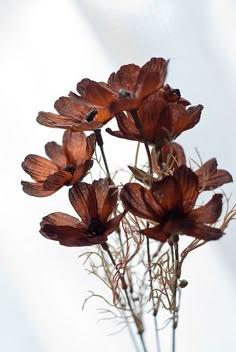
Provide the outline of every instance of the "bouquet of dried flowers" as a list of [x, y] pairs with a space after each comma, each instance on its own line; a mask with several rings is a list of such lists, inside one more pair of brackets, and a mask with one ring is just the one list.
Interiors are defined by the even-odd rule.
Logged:
[[[152, 312], [156, 345], [152, 350], [160, 351], [160, 344], [158, 336], [159, 318], [163, 311], [167, 311], [166, 323], [172, 324], [172, 352], [176, 349], [175, 336], [178, 320], [181, 291], [189, 284], [182, 276], [183, 263], [190, 252], [212, 240], [217, 240], [222, 237], [227, 226], [235, 218], [236, 212], [234, 207], [230, 209], [226, 195], [216, 189], [232, 180], [230, 173], [219, 168], [214, 157], [193, 170], [187, 163], [184, 150], [182, 146], [173, 141], [184, 131], [192, 128], [199, 122], [203, 106], [199, 105], [191, 106], [190, 102], [181, 96], [179, 89], [174, 89], [165, 83], [168, 62], [162, 58], [152, 58], [142, 67], [132, 64], [122, 66], [117, 72], [110, 75], [107, 83], [84, 79], [77, 84], [77, 93], [70, 92], [68, 96], [59, 98], [54, 105], [57, 113], [40, 112], [37, 118], [38, 123], [48, 127], [65, 129], [61, 145], [54, 142], [46, 143], [45, 150], [48, 158], [32, 154], [28, 155], [22, 163], [23, 169], [30, 175], [34, 182], [22, 181], [23, 191], [29, 195], [39, 197], [50, 196], [64, 186], [69, 186], [69, 199], [79, 218], [59, 212], [52, 213], [44, 217], [40, 225], [40, 234], [67, 247], [74, 246], [85, 247], [82, 257], [88, 270], [104, 283], [111, 293], [108, 299], [102, 293], [91, 292], [91, 296], [99, 297], [107, 303], [107, 311], [128, 327], [134, 342], [137, 347], [136, 337], [143, 351], [147, 351], [145, 340], [145, 313]], [[103, 144], [102, 131], [104, 125], [115, 118], [119, 129], [115, 131], [107, 127], [106, 132], [115, 137], [136, 142], [137, 148], [134, 165], [129, 166], [129, 180], [126, 184], [113, 180], [117, 173], [111, 173]], [[95, 162], [100, 167], [104, 177], [89, 183], [82, 181], [88, 174], [92, 175]], [[214, 194], [206, 204], [202, 205], [197, 204], [201, 193], [214, 190]], [[142, 143], [145, 147], [146, 161], [139, 162], [139, 148]], [[181, 242], [183, 235], [189, 236], [189, 243]], [[137, 335], [131, 333], [135, 325]], [[226, 205], [223, 209], [223, 197]]]

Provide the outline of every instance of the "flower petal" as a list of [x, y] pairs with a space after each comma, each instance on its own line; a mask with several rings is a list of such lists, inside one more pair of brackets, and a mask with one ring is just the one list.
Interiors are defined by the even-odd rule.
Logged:
[[107, 236], [117, 230], [119, 226], [120, 221], [121, 221], [124, 216], [126, 212], [125, 211], [111, 219], [107, 222], [104, 224], [104, 228], [103, 235], [106, 236]]
[[31, 154], [27, 156], [26, 156], [25, 160], [22, 163], [22, 167], [24, 171], [28, 173], [35, 181], [40, 182], [44, 181], [48, 176], [49, 175], [54, 173], [58, 171], [58, 168], [56, 164], [52, 161], [40, 156], [32, 154]]
[[121, 90], [125, 90], [129, 92], [133, 92], [134, 91], [138, 76], [140, 69], [141, 68], [137, 65], [133, 64], [127, 64], [129, 65], [124, 65], [120, 67], [120, 68], [116, 73], [114, 72], [111, 74], [108, 80], [108, 85], [110, 85], [112, 89], [113, 89], [117, 91]]
[[200, 207], [193, 210], [189, 213], [188, 212], [188, 217], [199, 223], [211, 223], [209, 224], [215, 223], [221, 214], [222, 210], [222, 195], [220, 194], [215, 194], [210, 201], [203, 206]]
[[86, 136], [84, 132], [73, 132], [70, 130], [68, 130], [64, 132], [63, 139], [63, 149], [65, 154], [67, 158], [67, 164], [72, 165], [79, 165], [83, 164], [86, 158], [86, 151], [87, 145], [86, 140]]
[[45, 191], [43, 187], [43, 183], [37, 183], [33, 182], [21, 181], [21, 183], [23, 187], [23, 191], [27, 194], [31, 196], [40, 197], [46, 197], [52, 195], [55, 191], [53, 190], [49, 191]]
[[202, 165], [199, 169], [195, 171], [199, 179], [200, 188], [203, 190], [211, 190], [219, 187], [226, 183], [232, 182], [233, 181], [232, 177], [228, 171], [224, 170], [218, 170], [217, 167], [218, 166], [217, 162], [215, 158], [212, 158]]
[[152, 183], [152, 187], [151, 189], [153, 193], [153, 195], [156, 201], [162, 210], [160, 214], [163, 215], [174, 209], [178, 209], [181, 213], [183, 211], [182, 206], [182, 195], [181, 191], [178, 186], [178, 184], [173, 176], [166, 176], [163, 180], [154, 182]]
[[147, 228], [143, 230], [140, 231], [142, 234], [148, 237], [153, 239], [164, 243], [169, 238], [169, 234], [164, 233], [160, 225], [157, 225], [151, 228]]
[[182, 192], [183, 200], [183, 208], [185, 213], [191, 211], [194, 206], [197, 198], [199, 194], [199, 187], [198, 178], [196, 174], [189, 168], [188, 168], [184, 165], [183, 165], [178, 168], [174, 174], [174, 176], [179, 185]]
[[47, 155], [58, 167], [63, 168], [67, 163], [67, 159], [63, 150], [62, 146], [59, 145], [55, 142], [48, 142], [45, 146], [45, 151]]
[[93, 185], [85, 183], [86, 182], [81, 182], [73, 185], [73, 186], [69, 191], [69, 198], [72, 205], [77, 213], [85, 224], [89, 224], [90, 218], [97, 218], [99, 217], [98, 212], [98, 208], [97, 203], [96, 196]]
[[167, 61], [162, 58], [151, 58], [146, 64], [141, 67], [138, 77], [136, 85], [136, 94], [140, 96], [139, 97], [143, 99], [156, 91], [160, 88], [161, 88], [164, 83], [165, 77], [166, 79], [168, 61]]
[[93, 183], [94, 190], [96, 195], [98, 211], [98, 213], [100, 217], [101, 223], [104, 224], [107, 220], [108, 216], [112, 213], [112, 211], [116, 210], [117, 201], [118, 193], [117, 187], [114, 186], [114, 184], [111, 179], [107, 178], [103, 179], [99, 179], [97, 182], [96, 179]]
[[44, 181], [43, 186], [44, 190], [47, 191], [52, 191], [56, 192], [58, 190], [64, 185], [70, 185], [70, 183], [72, 179], [72, 175], [70, 172], [62, 170], [60, 170], [53, 174], [48, 176], [46, 180]]
[[162, 209], [159, 204], [157, 204], [156, 200], [153, 196], [150, 191], [146, 189], [137, 183], [128, 183], [124, 185], [121, 191], [120, 196], [126, 210], [129, 211], [136, 216], [146, 219], [156, 221], [160, 220], [163, 213]]

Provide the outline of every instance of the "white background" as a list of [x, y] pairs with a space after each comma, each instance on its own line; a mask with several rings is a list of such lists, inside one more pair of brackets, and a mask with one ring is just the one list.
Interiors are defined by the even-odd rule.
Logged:
[[[127, 334], [107, 336], [118, 329], [111, 323], [97, 322], [101, 317], [96, 310], [101, 302], [90, 302], [82, 313], [81, 308], [90, 288], [97, 285], [87, 275], [78, 259], [79, 248], [65, 248], [38, 235], [39, 223], [42, 217], [50, 212], [63, 211], [75, 215], [67, 199], [67, 190], [63, 189], [53, 196], [46, 199], [31, 198], [21, 191], [20, 179], [29, 180], [19, 166], [28, 153], [43, 155], [44, 143], [53, 140], [61, 142], [62, 131], [51, 129], [38, 125], [35, 120], [39, 110], [53, 111], [53, 103], [60, 96], [74, 90], [78, 81], [85, 77], [101, 81], [106, 80], [111, 72], [118, 69], [120, 65], [132, 62], [142, 65], [153, 56], [170, 58], [167, 82], [175, 88], [179, 88], [184, 96], [194, 104], [201, 104], [205, 106], [200, 123], [192, 130], [185, 132], [178, 140], [186, 148], [188, 157], [196, 157], [195, 146], [204, 161], [215, 155], [221, 168], [229, 170], [236, 180], [235, 162], [236, 60], [235, 31], [236, 7], [234, 0], [167, 0], [163, 1], [151, 0], [102, 1], [98, 0], [9, 0], [0, 2], [0, 45], [1, 165], [0, 294], [0, 350], [6, 352], [77, 352], [79, 351], [135, 351]], [[185, 275], [190, 283], [183, 296], [177, 342], [177, 352], [207, 352], [234, 352], [236, 343], [235, 324], [236, 305], [235, 300], [236, 289], [235, 270], [236, 226], [232, 223], [223, 239], [215, 243], [210, 243], [192, 255], [185, 268]], [[109, 162], [114, 170], [133, 161], [133, 145], [107, 137], [105, 142], [111, 152]], [[169, 334], [168, 329], [162, 335], [162, 351], [170, 351]], [[231, 204], [236, 203], [235, 188], [232, 184], [223, 187], [228, 194], [233, 193]], [[151, 352], [151, 338], [147, 337]]]

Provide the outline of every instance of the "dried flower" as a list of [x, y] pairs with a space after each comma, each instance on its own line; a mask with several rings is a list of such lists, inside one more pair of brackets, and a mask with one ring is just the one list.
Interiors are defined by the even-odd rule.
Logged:
[[[151, 153], [153, 170], [159, 177], [153, 179], [157, 181], [163, 175], [172, 175], [178, 167], [182, 165], [186, 165], [186, 159], [184, 151], [182, 147], [178, 143], [173, 142], [166, 144], [157, 152], [155, 148], [153, 148]], [[198, 169], [194, 171], [198, 177], [199, 181], [200, 191], [212, 190], [217, 188], [221, 186], [226, 183], [232, 182], [233, 180], [231, 175], [228, 171], [217, 168], [218, 164], [214, 157], [206, 162]], [[150, 175], [144, 171], [136, 167], [129, 166], [135, 178], [142, 182], [150, 183], [149, 181]]]
[[22, 168], [30, 175], [35, 182], [22, 181], [23, 188], [24, 192], [30, 195], [40, 197], [48, 196], [54, 193], [64, 185], [68, 186], [82, 180], [92, 166], [93, 162], [94, 161], [90, 160], [95, 148], [95, 135], [93, 134], [86, 138], [86, 135], [82, 132], [72, 132], [68, 130], [64, 132], [62, 146], [59, 145], [55, 142], [50, 142], [45, 145], [45, 150], [47, 155], [50, 159], [45, 158], [37, 155], [31, 154], [26, 157], [22, 164]]
[[89, 184], [82, 182], [75, 184], [69, 191], [69, 195], [70, 201], [75, 210], [82, 220], [80, 221], [76, 218], [66, 214], [58, 212], [50, 214], [42, 219], [40, 233], [46, 238], [59, 241], [61, 245], [70, 246], [88, 246], [98, 244], [102, 244], [107, 241], [107, 236], [113, 232], [116, 231], [123, 216], [124, 216], [124, 212], [116, 216], [109, 220], [111, 213], [116, 210], [117, 202], [117, 189], [109, 178], [104, 178]]
[[[175, 139], [184, 131], [193, 128], [199, 121], [203, 105], [192, 106], [186, 109], [183, 104], [178, 104], [174, 102], [168, 103], [166, 99], [161, 98], [157, 95], [150, 97], [141, 104], [138, 111], [140, 121], [142, 126], [143, 134], [147, 143], [154, 145], [158, 148], [160, 148], [166, 143]], [[136, 126], [131, 113], [120, 113], [117, 119], [117, 123], [120, 131], [113, 131], [110, 129], [106, 129], [107, 132], [116, 137], [143, 142], [143, 139], [139, 131]]]
[[135, 183], [129, 183], [124, 186], [121, 192], [121, 198], [125, 208], [136, 216], [156, 222], [156, 226], [142, 230], [141, 233], [151, 238], [164, 242], [176, 234], [183, 234], [207, 241], [219, 239], [223, 234], [221, 230], [207, 225], [215, 223], [222, 211], [222, 194], [215, 194], [209, 202], [203, 206], [193, 209], [199, 194], [200, 189], [197, 175], [189, 168], [182, 164], [175, 172], [173, 176], [166, 176], [163, 180], [154, 182], [150, 190], [145, 188], [139, 184]]
[[114, 116], [107, 110], [101, 109], [97, 109], [81, 104], [77, 95], [71, 92], [69, 97], [62, 97], [57, 100], [54, 105], [55, 108], [60, 115], [48, 112], [39, 112], [37, 119], [37, 122], [45, 126], [55, 128], [71, 129], [73, 131], [87, 131], [94, 130], [101, 127], [110, 120]]
[[77, 88], [80, 95], [80, 102], [96, 108], [108, 109], [113, 114], [124, 111], [128, 111], [139, 108], [138, 107], [144, 99], [162, 87], [167, 73], [167, 68], [168, 62], [162, 58], [152, 58], [144, 65], [141, 68], [134, 64], [123, 65], [118, 71], [111, 74], [108, 80], [108, 84], [95, 82], [89, 79], [84, 79], [78, 83]]

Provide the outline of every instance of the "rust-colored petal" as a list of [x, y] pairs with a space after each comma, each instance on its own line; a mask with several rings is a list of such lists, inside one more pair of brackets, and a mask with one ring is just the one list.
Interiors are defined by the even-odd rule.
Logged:
[[40, 197], [46, 197], [51, 195], [56, 192], [53, 190], [49, 191], [45, 191], [43, 187], [43, 183], [29, 182], [25, 181], [21, 181], [21, 183], [23, 187], [23, 191], [27, 194], [31, 196]]
[[181, 190], [178, 185], [175, 178], [172, 176], [168, 176], [163, 179], [164, 180], [153, 182], [151, 190], [152, 190], [153, 194], [154, 197], [159, 206], [161, 207], [162, 211], [161, 215], [163, 215], [174, 209], [179, 209], [179, 211], [182, 211], [182, 195]]
[[158, 222], [163, 214], [163, 211], [160, 205], [156, 201], [156, 200], [153, 196], [150, 191], [146, 189], [137, 183], [128, 183], [122, 187], [122, 191], [121, 189], [120, 197], [126, 210], [129, 211], [136, 216], [146, 219], [152, 220]]
[[218, 239], [224, 234], [220, 229], [202, 224], [203, 223], [193, 223], [191, 227], [188, 228], [186, 227], [182, 229], [182, 233], [196, 238], [199, 239], [207, 241], [213, 240], [217, 240]]
[[80, 95], [90, 104], [95, 108], [108, 108], [111, 103], [117, 98], [118, 94], [104, 84], [99, 83], [94, 81], [87, 78], [85, 78], [77, 84], [77, 89]]
[[93, 185], [96, 196], [98, 209], [98, 213], [100, 217], [101, 223], [104, 224], [107, 220], [108, 216], [112, 213], [113, 210], [116, 210], [116, 208], [118, 193], [117, 187], [115, 187], [113, 182], [110, 178], [106, 178], [104, 179], [100, 179], [97, 181], [93, 181]]
[[131, 140], [141, 141], [141, 137], [139, 132], [135, 126], [133, 119], [129, 113], [128, 117], [127, 115], [123, 113], [119, 113], [117, 118], [117, 122], [119, 129], [119, 131], [113, 131], [109, 128], [106, 129], [106, 132], [116, 137]]
[[63, 139], [63, 149], [65, 154], [67, 158], [67, 164], [75, 165], [79, 165], [81, 164], [85, 161], [86, 157], [86, 148], [87, 150], [86, 136], [84, 132], [73, 132], [70, 130], [68, 130], [64, 132]]
[[[90, 239], [88, 235], [86, 230], [86, 226], [82, 223], [81, 223], [75, 218], [69, 215], [63, 213], [57, 212], [58, 213], [53, 213], [43, 218], [42, 222], [40, 224], [41, 227], [40, 232], [43, 236], [49, 239], [58, 241], [62, 245], [71, 247], [74, 246], [88, 246], [94, 244]], [[93, 241], [95, 240], [96, 243], [99, 243], [98, 238], [94, 237]]]
[[69, 191], [69, 198], [72, 205], [77, 213], [80, 217], [84, 223], [88, 224], [90, 220], [90, 218], [98, 218], [98, 208], [97, 203], [96, 196], [93, 185], [85, 183], [86, 182], [81, 182], [73, 185], [73, 186]]
[[57, 144], [56, 142], [48, 142], [45, 146], [45, 151], [47, 155], [58, 167], [63, 168], [67, 163], [67, 159], [63, 150], [62, 146]]
[[183, 200], [183, 208], [185, 213], [191, 211], [194, 206], [197, 198], [199, 194], [199, 187], [198, 178], [196, 174], [189, 168], [184, 165], [183, 165], [178, 168], [174, 174], [174, 176], [179, 185], [180, 188], [182, 192]]
[[142, 99], [153, 93], [159, 89], [160, 88], [161, 88], [164, 83], [165, 77], [166, 79], [168, 61], [167, 61], [162, 58], [151, 58], [146, 64], [141, 67], [138, 77], [135, 90], [137, 95]]
[[143, 230], [141, 230], [141, 233], [146, 236], [155, 240], [159, 241], [163, 243], [168, 239], [169, 236], [170, 235], [163, 232], [161, 226], [159, 225], [157, 225], [151, 228], [147, 228]]
[[53, 190], [54, 192], [58, 190], [64, 185], [71, 185], [72, 175], [70, 172], [62, 170], [59, 170], [53, 174], [49, 175], [45, 181], [44, 180], [43, 186], [45, 191], [51, 191]]
[[201, 190], [211, 190], [219, 187], [226, 183], [232, 182], [233, 181], [232, 177], [229, 172], [225, 170], [217, 169], [218, 164], [215, 158], [212, 158], [206, 162], [197, 170], [195, 172], [199, 178], [199, 182]]
[[70, 182], [70, 184], [73, 184], [79, 181], [83, 181], [81, 180], [86, 176], [88, 172], [91, 168], [93, 165], [93, 160], [86, 160], [84, 163], [77, 167], [73, 174], [72, 178]]
[[22, 167], [32, 178], [33, 179], [38, 182], [43, 182], [48, 176], [49, 175], [54, 173], [58, 171], [58, 168], [56, 164], [52, 161], [40, 156], [32, 154], [26, 156], [25, 160], [22, 163]]
[[54, 106], [57, 111], [60, 115], [63, 115], [72, 117], [76, 117], [79, 123], [79, 119], [82, 123], [86, 115], [91, 109], [91, 108], [85, 105], [80, 103], [74, 99], [70, 97], [61, 97], [55, 102]]
[[53, 113], [40, 111], [36, 119], [38, 123], [47, 127], [56, 128], [68, 129], [75, 125], [79, 125], [80, 127], [81, 121], [81, 120], [76, 117], [72, 117], [68, 116], [55, 114]]
[[215, 223], [221, 214], [222, 210], [222, 195], [220, 194], [215, 194], [210, 201], [203, 206], [201, 206], [191, 211], [188, 215], [188, 217], [199, 223], [208, 223], [212, 224]]
[[94, 133], [93, 133], [87, 137], [86, 140], [87, 143], [86, 148], [86, 160], [91, 159], [92, 156], [94, 152], [96, 144], [96, 137]]
[[119, 226], [120, 221], [121, 221], [124, 216], [126, 212], [125, 211], [111, 219], [107, 222], [104, 224], [104, 228], [103, 235], [106, 236], [107, 236], [117, 230]]
[[120, 68], [116, 73], [114, 72], [111, 74], [108, 80], [108, 85], [110, 85], [112, 89], [113, 89], [117, 91], [121, 90], [125, 90], [129, 92], [133, 92], [134, 91], [138, 76], [140, 69], [141, 68], [137, 65], [133, 64], [127, 64], [129, 65], [124, 65], [120, 67]]

